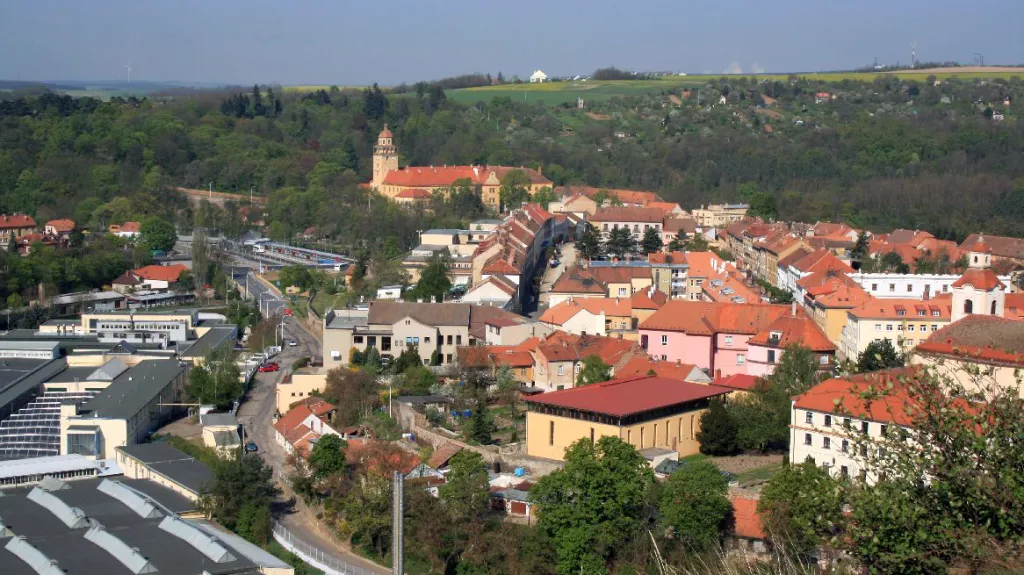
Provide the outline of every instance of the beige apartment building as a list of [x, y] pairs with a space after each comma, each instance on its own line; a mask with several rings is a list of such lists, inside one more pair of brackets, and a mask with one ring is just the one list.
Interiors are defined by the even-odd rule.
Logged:
[[364, 353], [374, 346], [382, 356], [398, 357], [405, 349], [415, 346], [424, 365], [429, 365], [434, 354], [438, 354], [441, 366], [456, 362], [457, 347], [471, 344], [469, 332], [471, 307], [467, 304], [441, 303], [418, 303], [378, 301], [370, 304], [369, 311], [334, 310], [325, 315], [323, 352], [325, 369], [349, 365], [351, 349]]
[[616, 206], [599, 208], [596, 213], [591, 217], [591, 221], [602, 234], [603, 239], [607, 239], [613, 229], [624, 228], [629, 229], [637, 242], [641, 241], [647, 229], [654, 228], [661, 237], [665, 214], [663, 210], [656, 208]]
[[692, 215], [698, 225], [705, 227], [720, 227], [743, 219], [746, 215], [748, 205], [744, 204], [713, 204], [692, 210]]
[[1024, 321], [980, 314], [964, 317], [932, 334], [927, 340], [916, 347], [911, 354], [910, 363], [934, 369], [939, 376], [947, 377], [971, 390], [979, 390], [979, 386], [996, 386], [1007, 389], [1017, 389], [1024, 398], [1024, 386], [1020, 386], [1019, 379], [1024, 370], [1024, 344], [1020, 335], [1024, 332]]
[[276, 411], [280, 414], [285, 414], [297, 403], [307, 399], [312, 396], [314, 392], [324, 392], [326, 388], [326, 383], [328, 368], [323, 367], [304, 368], [292, 373], [286, 381], [279, 382], [275, 388], [276, 396]]
[[617, 437], [641, 450], [647, 448], [661, 448], [676, 451], [681, 457], [699, 453], [699, 443], [696, 438], [701, 415], [705, 412], [711, 399], [725, 395], [732, 390], [712, 385], [702, 385], [654, 376], [612, 381], [542, 394], [528, 399], [526, 455], [563, 461], [566, 449], [578, 440], [585, 439], [594, 442], [605, 436]]
[[874, 298], [856, 308], [847, 311], [847, 324], [842, 330], [841, 350], [845, 358], [856, 359], [874, 340], [888, 340], [897, 351], [908, 351], [918, 344], [923, 343], [934, 333], [950, 323], [951, 298], [947, 295], [925, 300], [886, 299]]

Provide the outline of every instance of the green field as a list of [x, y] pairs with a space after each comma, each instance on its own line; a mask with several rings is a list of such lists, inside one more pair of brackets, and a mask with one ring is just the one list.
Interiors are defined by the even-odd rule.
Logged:
[[1024, 69], [997, 69], [984, 71], [950, 68], [939, 70], [905, 71], [888, 73], [868, 72], [832, 72], [789, 74], [756, 74], [737, 76], [710, 74], [679, 76], [668, 76], [660, 79], [646, 80], [555, 82], [536, 84], [499, 85], [445, 91], [448, 98], [459, 102], [470, 103], [504, 96], [516, 100], [549, 104], [574, 103], [580, 95], [586, 100], [601, 100], [621, 96], [635, 95], [666, 90], [674, 90], [689, 86], [698, 86], [722, 78], [748, 78], [753, 80], [786, 81], [793, 75], [809, 81], [838, 82], [849, 80], [870, 82], [880, 76], [893, 75], [905, 79], [924, 81], [930, 76], [942, 79], [957, 78], [970, 80], [979, 79], [1008, 79], [1015, 76], [1024, 77]]

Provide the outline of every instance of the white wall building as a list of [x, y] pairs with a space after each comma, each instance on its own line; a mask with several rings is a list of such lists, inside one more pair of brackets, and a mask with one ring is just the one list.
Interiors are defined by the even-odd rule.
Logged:
[[[952, 284], [959, 280], [960, 274], [900, 274], [878, 273], [859, 273], [849, 274], [850, 278], [856, 282], [871, 296], [879, 298], [922, 299], [952, 292]], [[1010, 276], [998, 276], [1005, 286], [1009, 286], [1011, 280]]]
[[536, 70], [530, 77], [530, 83], [542, 83], [548, 80], [548, 76], [544, 72], [540, 70]]

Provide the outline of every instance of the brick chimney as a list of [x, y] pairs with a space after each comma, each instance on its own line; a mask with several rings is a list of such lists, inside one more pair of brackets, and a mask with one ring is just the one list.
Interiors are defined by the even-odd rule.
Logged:
[[714, 379], [719, 379], [723, 376], [722, 375], [721, 369], [715, 369], [714, 374]]

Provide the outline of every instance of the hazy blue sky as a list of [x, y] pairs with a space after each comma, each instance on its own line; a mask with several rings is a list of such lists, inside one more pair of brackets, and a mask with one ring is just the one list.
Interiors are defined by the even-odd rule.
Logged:
[[479, 71], [526, 77], [537, 67], [552, 75], [585, 74], [606, 65], [639, 70], [777, 72], [840, 69], [869, 64], [876, 56], [880, 63], [909, 62], [909, 44], [916, 40], [919, 59], [971, 61], [975, 52], [984, 52], [986, 63], [1024, 64], [1024, 44], [1018, 31], [1024, 14], [1024, 0], [716, 0], [520, 0], [512, 3], [489, 0], [334, 0], [306, 1], [168, 0], [0, 0], [0, 78], [30, 80], [80, 80], [124, 78], [126, 62], [133, 63], [133, 79], [201, 82], [362, 85], [376, 81], [385, 85]]

